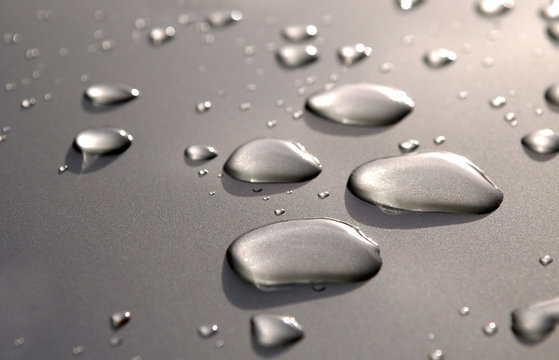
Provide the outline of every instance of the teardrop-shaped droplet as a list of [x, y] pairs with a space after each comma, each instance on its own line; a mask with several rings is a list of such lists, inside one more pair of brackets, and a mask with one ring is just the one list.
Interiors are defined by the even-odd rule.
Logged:
[[216, 28], [224, 27], [235, 23], [240, 21], [243, 17], [243, 13], [238, 10], [229, 11], [231, 10], [218, 10], [208, 15], [206, 20], [211, 27]]
[[151, 30], [149, 34], [149, 40], [150, 40], [152, 44], [157, 46], [169, 41], [175, 36], [176, 32], [175, 28], [171, 26], [169, 26], [165, 28], [161, 27], [156, 27], [152, 29]]
[[319, 59], [319, 55], [318, 50], [315, 46], [311, 45], [287, 45], [280, 47], [277, 51], [277, 57], [281, 64], [286, 67], [290, 68], [294, 68], [303, 66], [311, 63]]
[[559, 151], [559, 135], [550, 129], [544, 129], [535, 131], [523, 137], [521, 141], [524, 146], [531, 150], [541, 154], [549, 154], [554, 153]]
[[419, 148], [419, 141], [414, 139], [411, 139], [406, 141], [399, 143], [398, 148], [404, 153], [409, 153], [415, 151]]
[[537, 342], [544, 340], [554, 329], [557, 322], [559, 322], [559, 297], [535, 303], [515, 310], [511, 313], [512, 317], [512, 329], [515, 334], [524, 341]]
[[551, 105], [555, 106], [559, 106], [559, 83], [556, 83], [547, 88], [546, 92], [545, 93], [545, 98]]
[[429, 67], [434, 68], [441, 68], [449, 65], [454, 62], [457, 58], [456, 52], [444, 48], [440, 48], [429, 52], [424, 55], [424, 61]]
[[99, 85], [93, 85], [87, 88], [84, 94], [85, 98], [95, 105], [111, 105], [129, 101], [138, 97], [140, 93], [139, 90], [125, 85], [113, 84], [101, 84]]
[[358, 44], [346, 45], [338, 49], [338, 55], [341, 61], [346, 65], [351, 65], [371, 55], [372, 53], [372, 48], [365, 45], [361, 43], [356, 43]]
[[307, 109], [320, 116], [332, 121], [348, 125], [365, 126], [384, 126], [396, 123], [402, 119], [412, 111], [415, 105], [414, 101], [402, 90], [366, 83], [356, 83], [352, 84], [348, 84], [314, 94], [307, 98], [306, 105]]
[[117, 312], [113, 313], [110, 317], [112, 327], [116, 329], [119, 328], [123, 327], [125, 325], [130, 321], [131, 317], [131, 313], [128, 311], [120, 311], [122, 312]]
[[191, 145], [185, 149], [185, 154], [190, 160], [197, 161], [204, 161], [212, 159], [218, 156], [216, 149], [211, 146], [203, 145]]
[[558, 20], [559, 18], [559, 1], [557, 0], [552, 0], [550, 4], [549, 5], [545, 5], [541, 8], [540, 13], [543, 18], [549, 20]]
[[259, 314], [251, 317], [251, 328], [253, 337], [259, 345], [267, 347], [274, 347], [287, 345], [295, 342], [303, 338], [304, 334], [303, 330], [301, 326], [294, 317], [290, 316], [270, 314]]
[[282, 36], [287, 40], [293, 42], [298, 42], [308, 40], [314, 38], [318, 33], [318, 28], [314, 25], [291, 25], [283, 28], [281, 32]]
[[315, 178], [321, 171], [321, 165], [318, 159], [310, 153], [299, 143], [292, 141], [268, 138], [263, 138], [250, 141], [238, 147], [230, 156], [224, 165], [224, 171], [229, 175], [238, 180], [255, 183], [289, 183], [306, 181]]
[[487, 17], [499, 15], [503, 14], [507, 12], [513, 8], [515, 4], [515, 0], [480, 0], [477, 5], [477, 9], [480, 14]]
[[74, 138], [74, 147], [85, 155], [96, 155], [94, 156], [122, 153], [131, 145], [133, 138], [129, 133], [122, 129], [107, 127], [92, 127], [82, 131]]
[[398, 5], [401, 10], [405, 10], [405, 11], [414, 9], [416, 7], [422, 3], [423, 3], [424, 0], [395, 0], [396, 4]]
[[241, 236], [230, 245], [227, 252], [227, 259], [233, 270], [242, 278], [263, 290], [272, 290], [281, 286], [297, 284], [332, 283], [345, 283], [365, 281], [377, 274], [382, 264], [378, 245], [372, 240], [368, 238], [356, 227], [336, 219], [305, 219], [301, 220], [289, 220], [272, 224], [255, 229]]
[[427, 152], [429, 153], [411, 154], [374, 160], [366, 163], [355, 169], [350, 176], [347, 184], [348, 188], [354, 195], [363, 200], [374, 204], [384, 211], [391, 214], [403, 211], [426, 212], [447, 212], [481, 214], [485, 214], [493, 211], [499, 207], [503, 199], [503, 194], [489, 178], [479, 168], [466, 158], [455, 154], [444, 152]]

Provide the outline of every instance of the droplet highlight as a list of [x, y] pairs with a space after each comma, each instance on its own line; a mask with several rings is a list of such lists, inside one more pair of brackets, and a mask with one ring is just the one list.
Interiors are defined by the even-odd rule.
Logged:
[[207, 23], [213, 28], [219, 28], [229, 26], [242, 20], [243, 16], [242, 12], [238, 10], [218, 10], [208, 15], [206, 19]]
[[488, 17], [500, 15], [505, 13], [514, 8], [515, 2], [514, 0], [480, 0], [477, 4], [477, 11], [482, 15]]
[[219, 326], [217, 324], [207, 325], [203, 324], [205, 325], [200, 325], [197, 330], [199, 336], [203, 338], [207, 338], [213, 336], [217, 334], [219, 330]]
[[170, 26], [164, 28], [162, 27], [156, 27], [150, 30], [148, 37], [150, 41], [153, 45], [158, 46], [169, 41], [175, 37], [176, 31], [174, 27]]

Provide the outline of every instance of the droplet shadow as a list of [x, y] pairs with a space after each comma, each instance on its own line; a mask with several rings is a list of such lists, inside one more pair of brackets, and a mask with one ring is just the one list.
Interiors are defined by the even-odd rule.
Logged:
[[242, 309], [263, 309], [276, 307], [291, 304], [340, 295], [354, 290], [362, 286], [365, 282], [346, 284], [327, 284], [325, 291], [314, 291], [311, 285], [297, 285], [284, 290], [266, 291], [260, 290], [253, 285], [241, 279], [231, 268], [225, 256], [222, 266], [222, 287], [228, 301], [235, 306]]
[[72, 144], [69, 148], [66, 155], [65, 163], [68, 167], [68, 172], [75, 174], [85, 174], [97, 171], [107, 166], [117, 159], [118, 155], [117, 154], [104, 156], [100, 156], [92, 157], [93, 156], [86, 157], [79, 151], [75, 149], [74, 144]]
[[459, 224], [477, 221], [489, 215], [490, 214], [477, 215], [449, 213], [419, 213], [409, 212], [396, 215], [390, 215], [383, 212], [376, 206], [360, 199], [355, 196], [346, 187], [345, 194], [345, 204], [348, 214], [355, 220], [360, 223], [375, 227], [391, 229], [411, 229]]
[[551, 160], [557, 156], [557, 153], [547, 154], [542, 154], [538, 153], [526, 148], [527, 147], [523, 146], [523, 149], [527, 156], [531, 158], [533, 160], [540, 162], [545, 162]]
[[[276, 194], [285, 193], [290, 190], [294, 190], [306, 184], [308, 182], [294, 183], [263, 183], [265, 184], [257, 183], [251, 183], [239, 181], [224, 173], [221, 179], [223, 188], [230, 194], [237, 196], [250, 197], [259, 197]], [[258, 191], [254, 191], [254, 189], [258, 189]]]
[[265, 357], [269, 358], [281, 355], [285, 353], [295, 345], [295, 343], [285, 345], [277, 347], [267, 347], [260, 345], [252, 337], [251, 341], [251, 345], [253, 350], [257, 355], [261, 357]]
[[312, 129], [325, 134], [347, 136], [364, 136], [378, 134], [389, 130], [393, 125], [378, 127], [370, 127], [356, 126], [340, 124], [330, 120], [321, 117], [315, 114], [307, 108], [305, 108], [303, 117], [306, 124]]

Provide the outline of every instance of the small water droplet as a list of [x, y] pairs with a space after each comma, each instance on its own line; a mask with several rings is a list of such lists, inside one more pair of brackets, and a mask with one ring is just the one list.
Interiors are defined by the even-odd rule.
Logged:
[[223, 348], [225, 344], [225, 341], [223, 340], [217, 340], [215, 343], [215, 347], [218, 348]]
[[130, 321], [131, 317], [131, 313], [128, 311], [123, 311], [119, 312], [116, 312], [110, 315], [110, 321], [113, 328], [117, 329], [122, 327], [128, 323]]
[[251, 105], [249, 102], [245, 102], [245, 103], [240, 104], [239, 109], [242, 111], [246, 111], [250, 110], [252, 106]]
[[268, 128], [272, 128], [276, 126], [277, 125], [277, 121], [275, 120], [271, 120], [267, 122], [266, 125]]
[[213, 196], [217, 193], [215, 191], [211, 191], [207, 194], [209, 194], [209, 196]]
[[2, 128], [2, 132], [5, 133], [7, 133], [11, 131], [13, 129], [9, 126], [6, 126]]
[[197, 330], [199, 336], [203, 338], [207, 338], [213, 336], [217, 334], [219, 330], [219, 328], [217, 324], [212, 324], [214, 325], [200, 325]]
[[255, 340], [259, 345], [267, 347], [275, 347], [282, 346], [293, 343], [300, 340], [304, 335], [303, 329], [294, 317], [290, 316], [270, 314], [259, 314], [251, 317], [251, 328], [252, 334]]
[[539, 117], [540, 116], [542, 116], [544, 112], [542, 108], [537, 108], [534, 110], [534, 114]]
[[218, 154], [215, 148], [211, 146], [205, 145], [189, 145], [185, 150], [185, 154], [190, 160], [195, 161], [205, 161], [210, 160], [218, 156]]
[[263, 189], [259, 187], [256, 188], [256, 187], [252, 189], [253, 192], [258, 193], [263, 191]]
[[51, 93], [46, 93], [43, 95], [43, 99], [46, 101], [48, 101], [52, 100], [53, 96], [53, 94]]
[[493, 66], [495, 62], [494, 58], [490, 57], [486, 57], [481, 61], [481, 65], [485, 68], [489, 68]]
[[88, 80], [89, 82], [89, 78], [87, 74], [84, 74], [80, 76], [80, 81], [83, 83], [87, 82]]
[[295, 68], [303, 66], [311, 63], [319, 59], [319, 54], [318, 50], [315, 46], [311, 45], [284, 45], [278, 49], [276, 54], [279, 61], [282, 65], [288, 68]]
[[58, 169], [58, 174], [61, 174], [67, 171], [69, 167], [67, 167], [69, 166], [65, 164], [65, 165], [60, 166]]
[[444, 360], [444, 354], [442, 350], [441, 349], [437, 349], [435, 350], [429, 354], [429, 360]]
[[419, 5], [423, 3], [423, 0], [395, 0], [396, 4], [398, 5], [400, 9], [406, 11], [414, 9]]
[[262, 198], [265, 202], [266, 201], [270, 200], [270, 196], [265, 196]]
[[145, 17], [141, 18], [139, 18], [135, 19], [134, 23], [134, 27], [138, 30], [142, 30], [148, 27], [151, 23], [150, 19]]
[[84, 97], [92, 103], [93, 105], [100, 106], [112, 105], [129, 101], [137, 98], [140, 94], [139, 90], [125, 85], [115, 84], [100, 84], [98, 85], [93, 85], [87, 88], [84, 93]]
[[384, 64], [379, 65], [379, 71], [383, 73], [387, 73], [391, 72], [394, 68], [394, 64], [388, 62], [382, 63]]
[[434, 68], [441, 68], [449, 65], [454, 62], [458, 58], [455, 52], [444, 48], [440, 48], [429, 52], [424, 55], [424, 61], [429, 67]]
[[338, 49], [338, 56], [343, 63], [348, 66], [353, 64], [364, 59], [364, 58], [369, 57], [372, 53], [372, 48], [365, 45], [361, 43], [355, 43], [357, 44], [345, 45]]
[[506, 113], [504, 117], [505, 121], [510, 122], [515, 120], [516, 118], [516, 114], [512, 112]]
[[25, 57], [28, 59], [32, 59], [38, 57], [40, 54], [40, 52], [38, 48], [29, 48], [31, 49], [27, 49], [25, 53]]
[[287, 40], [293, 42], [298, 42], [308, 40], [314, 38], [318, 33], [318, 28], [314, 25], [292, 25], [282, 28], [281, 35]]
[[493, 336], [498, 332], [498, 328], [496, 323], [494, 322], [490, 322], [482, 328], [484, 334], [488, 336]]
[[35, 105], [36, 103], [36, 99], [32, 97], [31, 98], [27, 98], [22, 100], [21, 105], [21, 106], [23, 109], [27, 109]]
[[506, 98], [503, 96], [496, 96], [495, 98], [491, 99], [489, 103], [491, 107], [496, 108], [500, 108], [504, 106], [507, 102]]
[[281, 208], [282, 209], [278, 209], [274, 210], [274, 214], [277, 216], [283, 215], [286, 211], [285, 209]]
[[53, 16], [53, 12], [49, 10], [45, 10], [41, 9], [42, 10], [37, 10], [35, 14], [35, 18], [37, 21], [42, 23], [47, 22], [51, 20]]
[[521, 308], [516, 309], [511, 313], [512, 317], [512, 329], [516, 336], [525, 341], [534, 343], [544, 340], [554, 329], [559, 317], [559, 298], [553, 298], [548, 300], [537, 302]]
[[319, 198], [320, 199], [324, 199], [328, 197], [329, 197], [330, 193], [327, 191], [323, 191], [325, 192], [320, 192], [317, 194]]
[[101, 44], [101, 49], [106, 52], [107, 52], [115, 48], [116, 44], [115, 40], [111, 39], [106, 39], [108, 40], [103, 40]]
[[175, 36], [176, 31], [174, 27], [170, 26], [169, 26], [165, 28], [161, 27], [156, 27], [151, 30], [149, 34], [149, 39], [153, 45], [157, 46], [169, 41], [170, 40]]
[[522, 138], [521, 142], [524, 146], [533, 151], [542, 154], [549, 154], [554, 153], [559, 151], [559, 135], [550, 129], [541, 129], [543, 130], [538, 130], [526, 135]]
[[32, 80], [29, 78], [24, 78], [21, 80], [21, 84], [25, 86], [29, 85], [29, 83], [30, 85]]
[[14, 346], [20, 346], [24, 344], [25, 342], [25, 338], [23, 337], [20, 337], [16, 338], [13, 342]]
[[60, 57], [64, 57], [68, 56], [69, 52], [68, 48], [60, 48], [59, 51], [59, 55]]
[[198, 113], [202, 113], [206, 112], [210, 110], [212, 106], [212, 103], [209, 101], [205, 101], [198, 103], [196, 106], [196, 110]]
[[515, 0], [480, 0], [477, 4], [477, 9], [480, 14], [487, 17], [499, 15], [503, 14], [507, 12], [513, 8], [515, 4]]
[[419, 148], [419, 141], [414, 139], [410, 139], [405, 141], [398, 144], [398, 146], [401, 152], [405, 153], [409, 153], [415, 151]]
[[396, 123], [402, 119], [412, 111], [415, 105], [413, 101], [404, 91], [377, 85], [364, 83], [356, 83], [352, 84], [345, 84], [333, 89], [316, 93], [307, 98], [306, 105], [307, 109], [322, 117], [335, 122], [348, 125], [365, 126], [384, 126]]
[[553, 258], [549, 255], [543, 255], [539, 260], [540, 264], [544, 266], [546, 266], [552, 263], [553, 262]]
[[408, 47], [413, 45], [415, 41], [415, 36], [412, 34], [408, 34], [404, 36], [403, 36], [401, 40], [401, 44], [404, 46]]
[[435, 145], [439, 145], [443, 144], [446, 140], [445, 136], [440, 135], [440, 136], [435, 137], [433, 141]]
[[73, 355], [78, 355], [84, 352], [84, 350], [85, 350], [83, 345], [79, 345], [79, 346], [74, 347], [72, 350]]
[[293, 119], [297, 120], [302, 118], [303, 116], [303, 111], [299, 111], [301, 110], [293, 112], [292, 117]]
[[74, 148], [86, 155], [96, 155], [94, 156], [122, 153], [132, 144], [133, 136], [122, 129], [107, 127], [92, 127], [82, 131], [74, 138]]
[[208, 174], [208, 170], [206, 169], [202, 169], [198, 170], [198, 173], [199, 177], [202, 177]]
[[122, 339], [116, 336], [110, 337], [109, 344], [114, 347], [118, 347], [118, 346], [122, 345], [123, 341]]
[[511, 127], [515, 127], [518, 126], [518, 121], [516, 120], [514, 120], [509, 123], [509, 124]]
[[246, 86], [246, 90], [249, 92], [253, 92], [256, 91], [257, 87], [256, 84], [252, 83], [251, 83]]
[[462, 316], [467, 316], [470, 312], [470, 308], [466, 306], [463, 307], [459, 309], [459, 314]]
[[17, 86], [16, 83], [12, 82], [8, 82], [10, 83], [6, 83], [5, 88], [5, 90], [9, 92], [15, 90]]
[[434, 341], [436, 337], [437, 336], [433, 333], [428, 333], [427, 337], [428, 337], [429, 340]]
[[225, 27], [240, 21], [243, 17], [243, 13], [238, 10], [228, 11], [230, 10], [218, 10], [208, 15], [206, 20], [210, 27], [217, 28]]

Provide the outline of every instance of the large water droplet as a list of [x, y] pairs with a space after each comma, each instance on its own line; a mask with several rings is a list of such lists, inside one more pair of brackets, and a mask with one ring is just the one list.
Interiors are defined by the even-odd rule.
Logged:
[[536, 342], [544, 340], [554, 329], [557, 322], [559, 322], [559, 297], [548, 300], [534, 303], [525, 307], [514, 310], [511, 314], [512, 316], [512, 330], [518, 337], [525, 341]]
[[131, 313], [128, 311], [120, 311], [122, 312], [117, 312], [113, 313], [110, 317], [111, 324], [113, 328], [117, 329], [122, 327], [128, 323], [130, 321], [131, 317]]
[[301, 326], [294, 317], [281, 315], [269, 314], [259, 314], [251, 317], [251, 326], [252, 334], [255, 340], [260, 346], [271, 347], [281, 346], [293, 343], [303, 338], [304, 334], [303, 330]]
[[122, 129], [107, 127], [93, 127], [81, 131], [75, 138], [74, 143], [74, 147], [85, 155], [96, 155], [94, 156], [122, 153], [131, 145], [133, 138], [129, 133]]
[[443, 48], [441, 48], [429, 52], [424, 55], [424, 61], [429, 67], [434, 68], [441, 68], [448, 65], [452, 63], [457, 59], [457, 55], [454, 51]]
[[521, 141], [524, 146], [531, 150], [541, 154], [550, 154], [559, 151], [559, 135], [550, 129], [543, 129], [541, 130], [535, 131], [523, 137]]
[[230, 10], [218, 10], [208, 15], [206, 20], [210, 26], [214, 28], [218, 28], [230, 25], [235, 23], [239, 21], [243, 18], [243, 13], [238, 10], [228, 11]]
[[298, 42], [308, 40], [314, 38], [318, 33], [318, 28], [314, 25], [291, 25], [283, 28], [281, 32], [282, 36], [287, 40], [293, 42]]
[[250, 141], [238, 147], [230, 156], [224, 165], [224, 171], [231, 176], [238, 180], [255, 183], [286, 183], [307, 181], [317, 176], [321, 171], [321, 165], [318, 159], [310, 153], [299, 143], [292, 141], [268, 138], [263, 138]]
[[372, 53], [372, 48], [365, 45], [361, 43], [356, 43], [358, 44], [346, 45], [338, 49], [338, 55], [341, 61], [346, 65], [351, 65], [358, 61], [359, 61], [371, 55]]
[[159, 27], [152, 28], [149, 34], [149, 40], [150, 40], [152, 44], [157, 46], [169, 41], [175, 36], [176, 32], [175, 28], [171, 26], [169, 26], [165, 28]]
[[382, 210], [391, 214], [400, 211], [431, 212], [449, 212], [479, 214], [483, 214], [491, 212], [498, 208], [503, 199], [503, 194], [487, 176], [479, 168], [466, 158], [455, 154], [444, 152], [429, 152], [378, 159], [368, 162], [355, 169], [350, 176], [347, 185], [349, 190], [356, 196], [365, 201], [375, 204]]
[[333, 282], [344, 283], [365, 281], [377, 274], [382, 264], [378, 245], [372, 240], [368, 238], [356, 227], [336, 219], [305, 219], [283, 221], [258, 228], [243, 235], [234, 241], [229, 247], [227, 253], [228, 262], [236, 273], [245, 280], [264, 290], [276, 288], [285, 285], [298, 284], [329, 283]]
[[93, 85], [87, 88], [84, 94], [85, 98], [95, 105], [111, 105], [132, 100], [139, 96], [139, 90], [125, 85], [111, 84], [103, 84], [99, 85]]
[[424, 0], [395, 0], [396, 4], [398, 5], [401, 10], [405, 10], [405, 11], [413, 9], [422, 3], [423, 3]]
[[197, 161], [203, 161], [212, 159], [218, 156], [217, 151], [212, 146], [202, 145], [191, 145], [185, 149], [185, 154], [190, 160]]
[[371, 84], [364, 83], [345, 84], [333, 89], [324, 91], [311, 95], [306, 102], [306, 107], [311, 111], [322, 117], [332, 121], [348, 125], [367, 126], [383, 126], [393, 124], [401, 120], [412, 111], [415, 105], [413, 100], [402, 90]]
[[311, 63], [317, 60], [319, 57], [318, 49], [312, 45], [286, 45], [279, 48], [276, 54], [278, 59], [283, 66], [290, 68], [294, 68], [303, 66]]
[[515, 0], [480, 0], [477, 5], [477, 9], [480, 14], [484, 16], [493, 16], [503, 14], [507, 12], [513, 8], [515, 4]]

